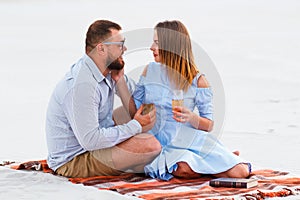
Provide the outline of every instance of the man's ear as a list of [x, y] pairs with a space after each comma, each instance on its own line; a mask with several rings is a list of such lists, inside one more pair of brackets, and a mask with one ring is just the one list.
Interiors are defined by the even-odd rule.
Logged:
[[97, 46], [97, 52], [102, 53], [104, 52], [104, 45], [101, 43], [100, 42]]

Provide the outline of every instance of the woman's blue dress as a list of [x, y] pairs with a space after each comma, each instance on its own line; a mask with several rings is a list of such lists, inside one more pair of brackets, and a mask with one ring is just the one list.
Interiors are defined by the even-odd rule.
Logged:
[[[179, 123], [173, 119], [172, 106], [172, 87], [171, 83], [168, 79], [166, 67], [157, 62], [153, 62], [148, 65], [146, 77], [141, 76], [133, 95], [137, 109], [143, 104], [154, 103], [156, 108], [157, 116], [155, 125], [150, 132], [158, 139], [162, 146], [162, 151], [153, 161], [144, 168], [146, 174], [150, 175], [151, 177], [166, 180], [173, 178], [172, 172], [178, 168], [177, 162], [187, 162], [193, 171], [202, 174], [215, 174], [226, 171], [239, 163], [245, 163], [240, 157], [235, 155], [221, 143], [211, 134], [205, 131], [198, 130], [194, 128], [188, 123]], [[198, 88], [197, 83], [200, 73], [194, 79], [192, 84], [184, 95], [184, 106], [192, 111], [197, 108], [201, 117], [204, 117], [212, 120], [213, 116], [212, 93], [211, 88]]]

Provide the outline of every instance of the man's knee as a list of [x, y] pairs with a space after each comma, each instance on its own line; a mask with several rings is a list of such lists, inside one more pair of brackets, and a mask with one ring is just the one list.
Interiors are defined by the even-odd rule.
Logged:
[[117, 147], [125, 151], [133, 153], [138, 153], [136, 154], [143, 153], [158, 155], [159, 154], [161, 150], [161, 146], [159, 142], [153, 135], [146, 133], [143, 133], [136, 135], [125, 141], [117, 145]]
[[142, 133], [137, 135], [132, 139], [134, 139], [137, 146], [139, 146], [139, 150], [140, 149], [144, 152], [142, 153], [159, 152], [161, 151], [161, 145], [159, 141], [151, 134], [147, 133]]
[[138, 135], [141, 136], [145, 138], [145, 140], [142, 144], [143, 147], [147, 152], [160, 153], [160, 152], [162, 148], [160, 142], [152, 135], [147, 133], [143, 133]]

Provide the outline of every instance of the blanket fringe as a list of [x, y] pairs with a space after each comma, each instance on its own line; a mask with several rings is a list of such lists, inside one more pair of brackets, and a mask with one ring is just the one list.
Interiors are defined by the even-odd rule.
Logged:
[[4, 166], [8, 165], [13, 164], [16, 162], [14, 161], [3, 161], [2, 165], [1, 163], [0, 166]]
[[267, 198], [280, 197], [284, 197], [292, 195], [297, 195], [297, 190], [298, 192], [299, 188], [296, 188], [294, 192], [292, 189], [286, 188], [282, 188], [284, 189], [274, 192], [265, 192], [258, 190], [257, 189], [258, 193], [250, 194], [241, 195], [244, 197], [248, 200], [263, 200]]

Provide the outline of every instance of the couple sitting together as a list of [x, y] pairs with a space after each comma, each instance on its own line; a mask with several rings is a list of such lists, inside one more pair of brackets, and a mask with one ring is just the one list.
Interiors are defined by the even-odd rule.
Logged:
[[[105, 20], [99, 20], [91, 24], [86, 35], [86, 54], [72, 66], [70, 70], [57, 85], [52, 95], [48, 106], [46, 124], [46, 135], [48, 150], [47, 162], [50, 168], [60, 175], [67, 177], [85, 177], [107, 175], [117, 175], [128, 172], [133, 173], [144, 173], [154, 178], [168, 180], [173, 177], [196, 178], [208, 174], [218, 177], [230, 177], [243, 178], [248, 177], [251, 170], [251, 164], [242, 160], [239, 156], [231, 152], [210, 133], [213, 126], [212, 92], [206, 79], [199, 71], [195, 64], [189, 35], [185, 26], [180, 21], [166, 21], [158, 23], [154, 29], [153, 43], [150, 49], [153, 53], [154, 61], [147, 65], [136, 84], [124, 74], [124, 63], [122, 56], [127, 49], [124, 44], [125, 40], [121, 33], [121, 27], [116, 23]], [[113, 115], [113, 104], [115, 93], [121, 98], [125, 114]], [[172, 108], [173, 90], [183, 90], [184, 104]], [[153, 104], [153, 108], [148, 114], [143, 113], [143, 108], [148, 104]], [[123, 124], [115, 123], [121, 118], [125, 118], [130, 115], [130, 120]], [[196, 107], [199, 114], [193, 112]]]

